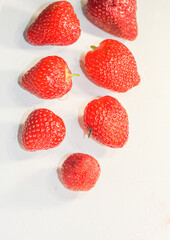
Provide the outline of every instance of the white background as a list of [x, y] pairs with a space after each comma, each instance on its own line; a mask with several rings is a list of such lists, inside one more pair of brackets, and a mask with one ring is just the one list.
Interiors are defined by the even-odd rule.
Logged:
[[[26, 42], [23, 35], [26, 26], [35, 12], [49, 1], [43, 0], [3, 0], [0, 6], [0, 103], [1, 110], [0, 125], [0, 240], [7, 240], [47, 240], [66, 239], [83, 240], [170, 240], [170, 113], [170, 0], [138, 0], [138, 9], [137, 16], [138, 20], [139, 34], [136, 40], [131, 42], [120, 39], [133, 53], [136, 59], [141, 79], [141, 84], [125, 93], [117, 93], [98, 87], [88, 80], [82, 71], [79, 63], [85, 53], [90, 50], [90, 45], [97, 45], [103, 40], [109, 38], [118, 39], [106, 33], [90, 23], [83, 14], [80, 0], [70, 0], [80, 21], [82, 32], [80, 39], [73, 45], [65, 47], [50, 46], [40, 47], [33, 46]], [[81, 127], [81, 116], [85, 105], [92, 99], [107, 94], [116, 97], [128, 111], [130, 125], [130, 134], [128, 143], [121, 149], [113, 149], [102, 146], [85, 136]], [[39, 99], [21, 88], [18, 83], [18, 78], [23, 72], [35, 60], [49, 55], [57, 55], [65, 59], [73, 73], [80, 73], [80, 78], [73, 78], [73, 88], [64, 100], [47, 100]], [[18, 143], [18, 128], [26, 114], [36, 108], [45, 107], [50, 109], [63, 118], [67, 129], [67, 135], [62, 144], [54, 149], [32, 153], [24, 151]], [[102, 170], [100, 178], [95, 188], [88, 192], [73, 192], [64, 188], [58, 179], [56, 171], [58, 165], [69, 153], [81, 152], [90, 154], [98, 160]]]

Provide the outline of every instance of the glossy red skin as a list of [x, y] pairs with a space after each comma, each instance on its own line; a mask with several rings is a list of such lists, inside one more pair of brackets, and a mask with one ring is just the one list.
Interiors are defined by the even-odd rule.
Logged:
[[97, 26], [105, 31], [118, 37], [120, 37], [129, 40], [135, 40], [138, 34], [138, 30], [136, 17], [136, 13], [137, 7], [136, 0], [88, 0], [85, 10], [86, 15], [91, 22]]
[[81, 34], [80, 23], [76, 15], [72, 6], [69, 2], [65, 1], [59, 1], [51, 4], [45, 9], [43, 10], [32, 25], [30, 26], [26, 32], [26, 38], [28, 42], [34, 45], [40, 46], [47, 45], [69, 45], [74, 43], [77, 41]]
[[119, 102], [118, 100], [110, 96], [105, 96], [100, 98], [92, 100], [92, 101], [88, 103], [84, 111], [84, 114], [83, 119], [86, 130], [89, 132], [89, 128], [90, 129], [92, 130], [91, 137], [93, 138], [100, 143], [106, 146], [113, 148], [119, 148], [123, 147], [126, 142], [127, 142], [129, 134], [129, 124], [127, 112]]
[[61, 168], [61, 180], [65, 187], [71, 190], [76, 191], [87, 191], [94, 187], [100, 175], [100, 166], [97, 160], [91, 156], [86, 154], [80, 153], [77, 153], [70, 155], [64, 162]]
[[59, 145], [64, 139], [66, 132], [65, 125], [62, 119], [51, 111], [47, 109], [37, 109], [30, 113], [23, 126], [22, 131], [22, 143], [24, 148], [29, 151], [45, 150], [48, 149], [53, 148]]
[[62, 97], [64, 95], [71, 90], [72, 84], [72, 78], [65, 75], [70, 74], [71, 74], [71, 72], [67, 64], [61, 57], [55, 56], [49, 56], [47, 57], [42, 59], [33, 67], [26, 73], [25, 73], [20, 82], [21, 86], [31, 93], [37, 96], [38, 97], [46, 99], [53, 99]]
[[125, 45], [118, 41], [110, 39], [102, 41], [97, 49], [90, 51], [86, 54], [85, 59], [84, 65], [88, 76], [92, 81], [100, 86], [114, 91], [121, 92], [125, 92], [132, 88], [136, 86], [140, 83], [140, 77], [138, 73], [137, 68], [136, 62], [134, 57], [130, 51]]

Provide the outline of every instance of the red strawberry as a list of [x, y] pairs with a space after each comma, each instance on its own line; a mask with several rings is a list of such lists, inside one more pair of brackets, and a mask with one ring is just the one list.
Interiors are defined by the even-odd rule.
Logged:
[[119, 148], [123, 147], [126, 142], [128, 138], [129, 132], [129, 125], [127, 112], [119, 102], [118, 100], [110, 96], [105, 96], [98, 99], [92, 100], [86, 107], [84, 111], [84, 117], [83, 115], [84, 124], [86, 128], [89, 132], [89, 136], [91, 136], [96, 140], [101, 143], [112, 148]]
[[60, 98], [61, 97], [67, 93], [71, 89], [72, 85], [72, 81], [71, 77], [76, 75], [77, 76], [79, 75], [77, 74], [71, 74], [71, 72], [67, 64], [61, 57], [55, 56], [49, 56], [47, 57], [42, 59], [23, 76], [20, 83], [22, 87], [23, 87], [30, 92], [41, 98], [48, 99]]
[[134, 57], [128, 48], [122, 43], [115, 40], [108, 39], [101, 42], [98, 48], [92, 46], [93, 50], [87, 53], [85, 57], [85, 63], [84, 63], [87, 74], [89, 78], [99, 85], [105, 88], [110, 89], [114, 91], [121, 92], [125, 92], [135, 86], [139, 84], [140, 80], [140, 77], [137, 71], [137, 66]]
[[45, 9], [42, 11], [35, 21], [28, 29], [26, 32], [26, 38], [28, 42], [34, 45], [40, 45], [38, 46], [49, 45], [68, 45], [72, 44], [76, 42], [80, 36], [81, 32], [80, 28], [80, 24], [78, 19], [74, 11], [73, 7], [69, 2], [65, 1], [59, 1], [51, 4]]
[[136, 0], [88, 0], [87, 4], [85, 8], [85, 13], [88, 18], [91, 22], [105, 31], [118, 37], [125, 38], [123, 39], [133, 40], [137, 37], [138, 31], [137, 26], [136, 13], [137, 7]]
[[63, 121], [60, 117], [56, 115], [51, 111], [47, 109], [38, 109], [33, 111], [28, 117], [23, 126], [22, 131], [22, 143], [25, 149], [29, 151], [43, 150], [46, 149], [53, 148], [59, 145], [63, 140], [65, 136], [66, 132], [65, 126]]
[[71, 155], [66, 159], [61, 168], [60, 174], [60, 178], [63, 184], [69, 189], [75, 191], [87, 191], [94, 187], [99, 177], [100, 173], [100, 166], [97, 160], [91, 156], [86, 154], [80, 153], [76, 153]]

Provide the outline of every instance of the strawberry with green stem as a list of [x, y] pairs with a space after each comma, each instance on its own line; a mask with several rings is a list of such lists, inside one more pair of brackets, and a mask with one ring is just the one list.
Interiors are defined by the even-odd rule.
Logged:
[[48, 99], [60, 98], [70, 91], [72, 86], [72, 76], [79, 76], [79, 74], [72, 74], [66, 62], [61, 57], [55, 56], [49, 56], [42, 59], [34, 66], [23, 75], [20, 84], [22, 87], [31, 93], [41, 98]]
[[122, 43], [118, 41], [110, 39], [106, 39], [100, 43], [99, 47], [91, 46], [92, 50], [86, 54], [84, 64], [87, 75], [93, 82], [100, 86], [114, 91], [121, 92], [125, 92], [132, 88], [136, 86], [140, 83], [140, 77], [138, 73], [137, 66], [135, 59], [133, 55], [129, 49]]
[[123, 147], [126, 142], [127, 142], [129, 134], [129, 124], [127, 112], [117, 99], [114, 98], [110, 96], [105, 96], [97, 99], [95, 99], [88, 103], [84, 110], [83, 121], [87, 132], [88, 130], [88, 137], [92, 137], [93, 138], [100, 143], [106, 146], [113, 148], [119, 148]]

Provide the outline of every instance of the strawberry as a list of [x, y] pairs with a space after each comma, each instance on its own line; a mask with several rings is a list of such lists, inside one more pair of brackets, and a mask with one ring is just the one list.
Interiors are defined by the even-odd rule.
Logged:
[[98, 99], [95, 99], [90, 102], [89, 102], [84, 111], [84, 114], [83, 119], [85, 127], [89, 132], [89, 136], [91, 136], [96, 140], [102, 144], [112, 148], [119, 148], [123, 147], [126, 142], [128, 138], [129, 133], [129, 129], [128, 116], [126, 111], [123, 107], [119, 102], [118, 100], [110, 96], [105, 96]]
[[87, 191], [94, 187], [99, 177], [100, 173], [100, 166], [97, 160], [91, 156], [86, 154], [80, 153], [76, 153], [71, 155], [64, 161], [64, 162], [61, 168], [60, 173], [60, 178], [62, 182], [65, 186], [67, 188], [74, 191]]
[[76, 42], [80, 36], [81, 32], [80, 27], [80, 23], [74, 11], [73, 7], [69, 2], [65, 1], [58, 1], [51, 4], [48, 7], [42, 11], [35, 21], [28, 29], [26, 32], [26, 38], [28, 42], [34, 45], [40, 46], [47, 45], [68, 45], [72, 44]]
[[88, 52], [85, 57], [85, 61], [84, 64], [87, 75], [93, 82], [105, 88], [110, 89], [114, 91], [121, 92], [125, 92], [135, 86], [139, 84], [140, 80], [140, 77], [137, 71], [137, 67], [136, 62], [134, 57], [130, 51], [125, 45], [120, 42], [115, 40], [107, 39], [100, 43], [99, 47], [92, 46], [93, 50]]
[[118, 37], [125, 38], [123, 39], [133, 40], [137, 37], [138, 31], [136, 16], [136, 12], [137, 8], [136, 0], [88, 0], [88, 1], [85, 8], [85, 13], [89, 20], [94, 24], [105, 31]]
[[77, 74], [72, 74], [67, 64], [61, 57], [55, 56], [49, 56], [42, 59], [33, 67], [27, 72], [24, 74], [21, 80], [20, 85], [27, 90], [33, 94], [41, 98], [48, 99], [60, 98], [61, 97], [67, 93], [71, 89], [72, 85], [72, 76], [80, 76]]
[[63, 121], [60, 117], [56, 115], [51, 111], [47, 109], [41, 108], [43, 109], [39, 109], [32, 111], [26, 120], [23, 126], [22, 131], [22, 143], [25, 149], [29, 151], [43, 150], [46, 149], [53, 148], [59, 145], [63, 140], [65, 136], [66, 132], [65, 126]]

